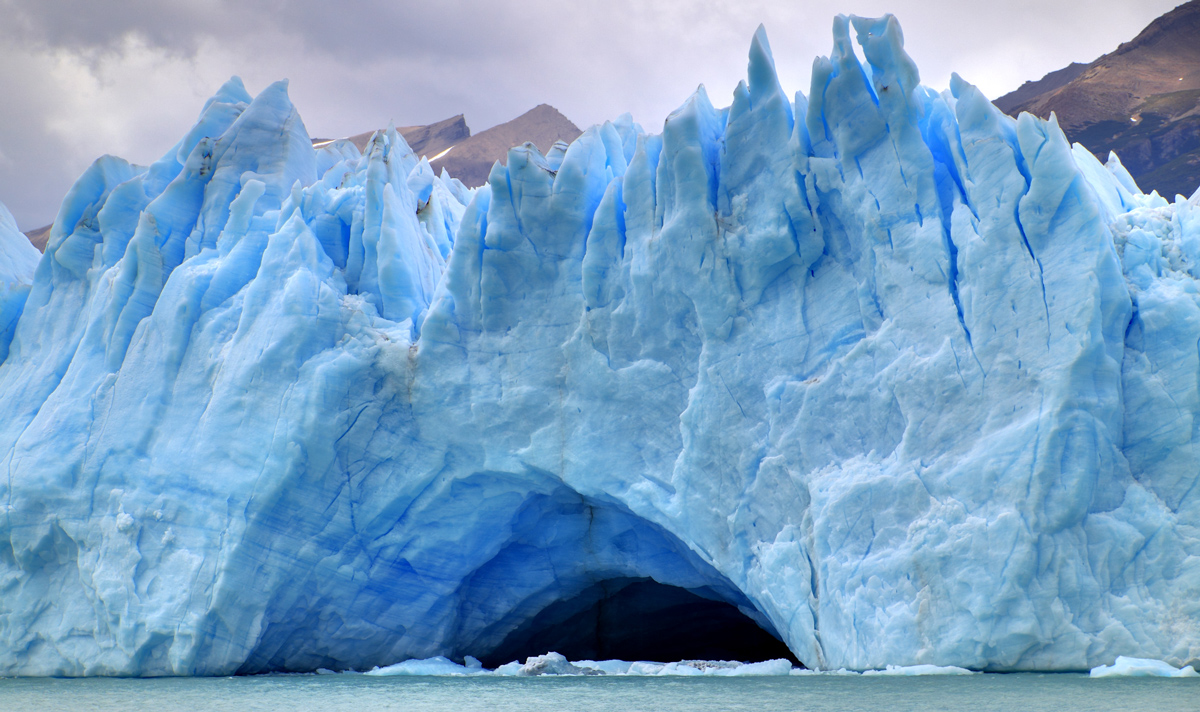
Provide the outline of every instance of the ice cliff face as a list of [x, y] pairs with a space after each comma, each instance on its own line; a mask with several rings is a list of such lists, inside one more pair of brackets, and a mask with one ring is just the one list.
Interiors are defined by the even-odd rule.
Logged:
[[779, 637], [811, 668], [931, 664], [987, 669], [1086, 669], [1124, 654], [1182, 663], [1200, 653], [1200, 197], [1173, 202], [1141, 194], [1122, 168], [1069, 145], [1053, 121], [1007, 118], [962, 79], [940, 94], [921, 86], [894, 18], [835, 20], [833, 54], [815, 61], [810, 95], [784, 96], [761, 30], [729, 109], [715, 109], [701, 88], [652, 136], [626, 118], [590, 129], [564, 152], [517, 148], [476, 192], [418, 163], [394, 131], [377, 135], [363, 154], [344, 142], [315, 152], [282, 83], [251, 99], [236, 79], [221, 89], [180, 144], [147, 170], [105, 157], [85, 173], [64, 203], [0, 371], [0, 674], [205, 674], [381, 665], [412, 657], [483, 655], [544, 608], [609, 578], [649, 578], [734, 603]]

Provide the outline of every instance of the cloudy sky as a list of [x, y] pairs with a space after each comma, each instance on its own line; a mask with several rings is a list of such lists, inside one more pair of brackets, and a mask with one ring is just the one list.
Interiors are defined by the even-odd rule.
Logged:
[[921, 69], [923, 83], [941, 89], [955, 70], [994, 97], [1073, 61], [1088, 62], [1115, 47], [1182, 0], [655, 0], [121, 0], [0, 0], [0, 196], [25, 230], [49, 224], [72, 181], [95, 158], [108, 152], [143, 164], [158, 158], [191, 126], [204, 100], [231, 75], [241, 75], [252, 94], [278, 78], [290, 78], [290, 92], [312, 136], [346, 136], [382, 126], [424, 124], [462, 112], [474, 132], [510, 119], [540, 103], [553, 104], [582, 128], [628, 111], [649, 130], [658, 130], [665, 116], [703, 82], [715, 103], [724, 104], [744, 72], [749, 41], [758, 23], [765, 23], [785, 90], [807, 92], [812, 57], [829, 52], [831, 18], [836, 14], [896, 14], [904, 28], [907, 48]]

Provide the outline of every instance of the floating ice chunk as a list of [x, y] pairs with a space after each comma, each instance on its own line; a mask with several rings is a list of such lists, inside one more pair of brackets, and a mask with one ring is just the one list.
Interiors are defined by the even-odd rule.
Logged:
[[883, 670], [867, 670], [861, 674], [866, 675], [916, 676], [940, 675], [967, 675], [976, 674], [972, 671], [958, 666], [940, 666], [928, 664], [909, 666], [889, 665]]
[[573, 664], [582, 668], [589, 668], [600, 671], [607, 675], [625, 675], [629, 673], [630, 669], [635, 663], [628, 661], [614, 659], [601, 661], [587, 660], [574, 661]]
[[603, 675], [604, 672], [588, 667], [580, 667], [572, 664], [562, 655], [556, 652], [550, 652], [544, 655], [527, 658], [526, 662], [516, 674], [520, 676], [563, 675]]
[[669, 663], [665, 665], [654, 674], [658, 676], [699, 676], [716, 674], [717, 671], [724, 671], [732, 669], [723, 667], [691, 664], [693, 662], [698, 662], [702, 663], [708, 661], [682, 661]]
[[630, 675], [657, 675], [664, 670], [667, 664], [654, 662], [638, 661], [631, 664], [627, 672]]
[[1119, 656], [1113, 664], [1107, 666], [1103, 665], [1092, 668], [1089, 674], [1092, 678], [1109, 677], [1162, 677], [1185, 678], [1200, 677], [1200, 673], [1191, 665], [1185, 665], [1180, 669], [1160, 660]]
[[722, 676], [785, 676], [791, 674], [792, 664], [787, 659], [776, 659], [767, 661], [752, 663], [744, 663], [733, 661], [711, 661], [695, 660], [675, 662], [666, 665], [656, 674], [661, 676], [678, 675], [682, 676], [695, 675]]
[[790, 661], [781, 659], [752, 663], [744, 663], [736, 661], [688, 660], [665, 663], [648, 661], [592, 660], [568, 661], [563, 655], [552, 652], [545, 655], [528, 658], [525, 665], [515, 661], [498, 667], [492, 674], [507, 676], [566, 675], [591, 676], [595, 675], [634, 676], [785, 676], [793, 672]]
[[418, 676], [454, 676], [478, 674], [487, 672], [482, 667], [478, 660], [469, 656], [465, 659], [466, 665], [460, 665], [442, 656], [437, 656], [432, 658], [409, 660], [382, 668], [375, 668], [363, 674], [375, 676], [397, 676], [401, 675]]
[[500, 666], [493, 671], [493, 675], [504, 676], [519, 676], [523, 665], [518, 661], [513, 661]]
[[783, 676], [790, 675], [792, 668], [791, 662], [785, 659], [775, 659], [761, 662], [740, 664], [727, 673], [715, 673], [719, 674], [726, 674], [734, 676]]

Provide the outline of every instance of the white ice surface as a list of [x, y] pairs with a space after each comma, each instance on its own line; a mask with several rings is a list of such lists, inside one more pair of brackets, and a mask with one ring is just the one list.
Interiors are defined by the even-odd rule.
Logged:
[[[466, 666], [457, 664], [441, 656], [420, 660], [413, 659], [397, 664], [371, 670], [363, 674], [375, 676], [412, 675], [447, 676], [476, 675], [518, 676], [527, 677], [546, 675], [589, 676], [593, 675], [679, 677], [706, 676], [786, 676], [791, 675], [860, 674], [853, 671], [842, 670], [826, 672], [793, 667], [789, 661], [782, 659], [751, 663], [728, 661], [693, 660], [665, 663], [641, 661], [606, 660], [601, 661], [585, 660], [570, 661], [558, 653], [552, 652], [543, 655], [531, 657], [524, 662], [514, 661], [492, 670], [483, 669], [475, 659], [468, 656]], [[952, 666], [917, 665], [913, 666], [890, 666], [886, 669], [862, 671], [862, 675], [923, 676], [938, 675], [964, 675], [977, 674], [972, 671]], [[1132, 660], [1136, 664], [1154, 664], [1160, 669], [1175, 671], [1175, 676], [1189, 676], [1193, 674], [1177, 670], [1157, 661]], [[1110, 668], [1098, 668], [1091, 673], [1095, 677], [1113, 674], [1141, 674], [1120, 672], [1096, 672]], [[1131, 659], [1120, 658], [1116, 667]]]
[[1111, 665], [1106, 666], [1102, 665], [1091, 669], [1090, 676], [1094, 678], [1111, 677], [1160, 677], [1185, 678], [1200, 677], [1199, 673], [1190, 665], [1186, 665], [1181, 668], [1174, 667], [1165, 661], [1118, 656], [1115, 662]]
[[543, 655], [529, 657], [524, 663], [514, 661], [490, 671], [481, 668], [468, 657], [468, 665], [464, 667], [441, 656], [423, 660], [410, 660], [394, 665], [373, 669], [365, 674], [378, 676], [401, 675], [426, 675], [445, 676], [468, 675], [487, 675], [533, 677], [547, 675], [586, 676], [600, 675], [625, 676], [787, 676], [793, 671], [791, 663], [783, 659], [754, 663], [743, 663], [728, 661], [684, 661], [665, 663], [613, 660], [595, 661], [589, 660], [569, 661], [559, 653], [551, 652]]
[[904, 666], [890, 665], [881, 670], [869, 670], [863, 671], [863, 675], [922, 676], [935, 675], [964, 675], [975, 674], [971, 671], [960, 667], [931, 665]]
[[457, 664], [442, 656], [436, 656], [432, 658], [422, 660], [412, 659], [384, 667], [377, 667], [363, 674], [374, 676], [399, 676], [403, 675], [442, 676], [452, 676], [486, 674], [490, 671], [484, 670], [477, 660], [468, 656], [465, 661], [466, 665]]

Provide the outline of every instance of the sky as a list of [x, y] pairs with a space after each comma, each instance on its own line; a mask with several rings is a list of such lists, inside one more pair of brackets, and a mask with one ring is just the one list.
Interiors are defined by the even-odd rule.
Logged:
[[665, 117], [703, 83], [715, 105], [727, 105], [738, 81], [744, 77], [750, 40], [758, 24], [765, 24], [783, 89], [807, 93], [813, 57], [830, 54], [832, 18], [837, 14], [897, 15], [924, 84], [942, 90], [955, 71], [994, 98], [1073, 61], [1089, 62], [1126, 41], [1180, 0], [486, 0], [0, 0], [0, 197], [25, 231], [50, 223], [75, 178], [98, 156], [110, 153], [144, 165], [159, 158], [192, 126], [206, 98], [233, 74], [242, 77], [251, 94], [284, 77], [311, 137], [341, 137], [388, 125], [421, 125], [462, 113], [474, 133], [513, 118], [542, 102], [553, 105], [582, 128], [628, 112], [649, 131], [659, 131]]

